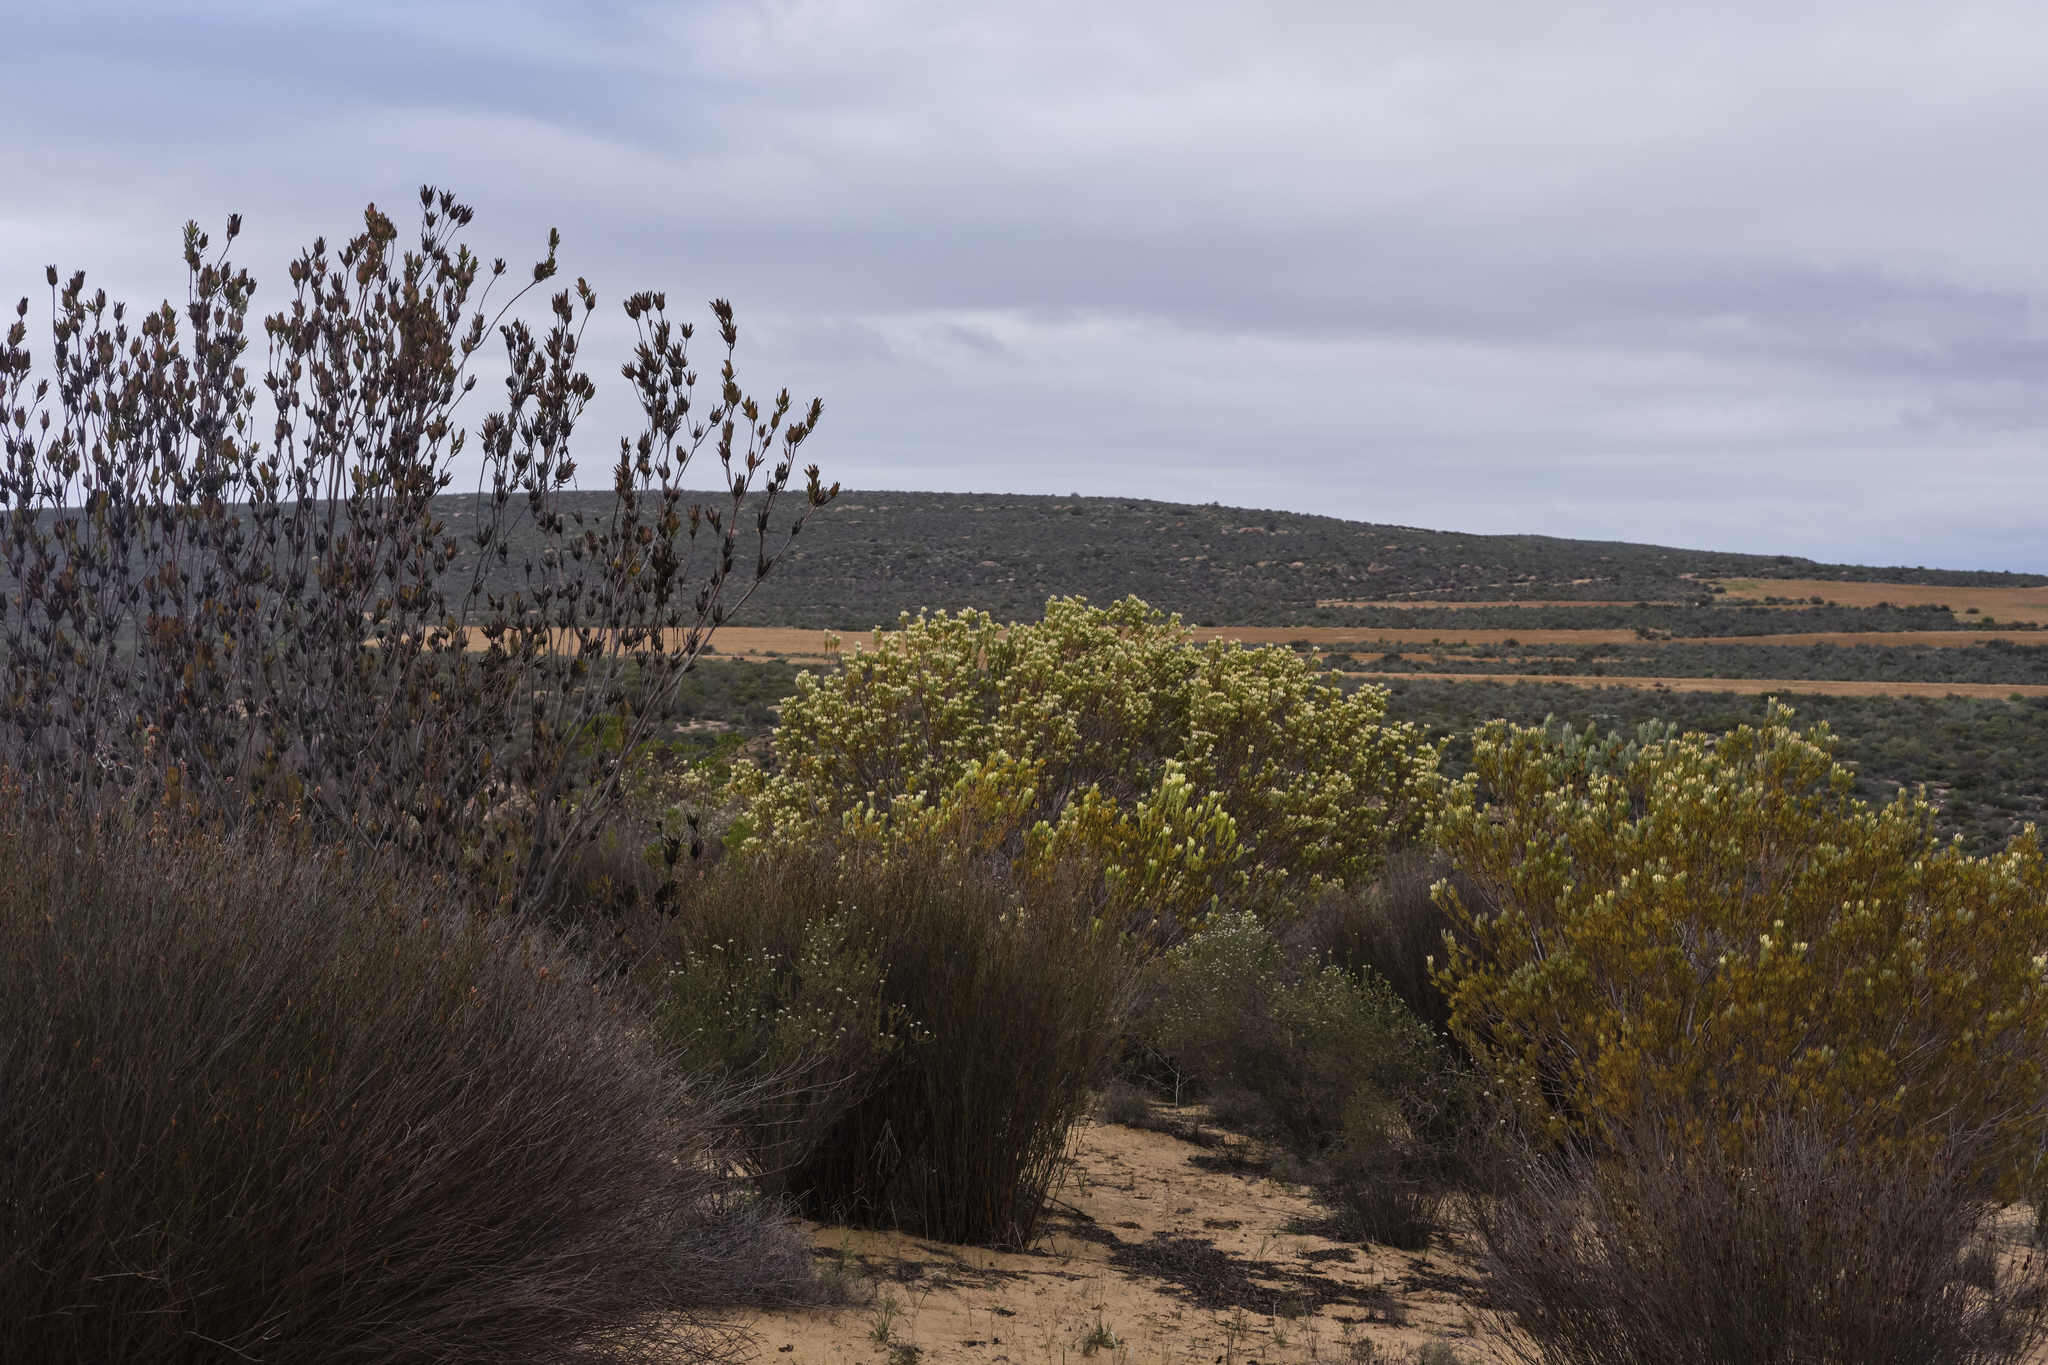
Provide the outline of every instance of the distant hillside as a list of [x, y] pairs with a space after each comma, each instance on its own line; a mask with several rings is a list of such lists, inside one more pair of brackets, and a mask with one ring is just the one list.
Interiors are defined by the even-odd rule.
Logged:
[[[1512, 623], [1555, 627], [1640, 626], [1690, 635], [1779, 630], [1926, 629], [1958, 624], [1943, 610], [1892, 604], [1798, 621], [1719, 598], [1710, 622], [1687, 604], [1705, 604], [1705, 579], [1824, 580], [2006, 588], [2048, 585], [2048, 576], [1822, 563], [1807, 559], [1530, 535], [1482, 535], [1362, 522], [1304, 514], [1131, 499], [852, 490], [821, 511], [740, 618], [747, 625], [846, 629], [893, 622], [905, 610], [980, 608], [1001, 619], [1035, 619], [1054, 595], [1080, 595], [1101, 603], [1132, 593], [1197, 625], [1448, 624], [1448, 612], [1407, 611], [1399, 618], [1369, 604], [1425, 601], [1584, 604], [1511, 609]], [[467, 580], [474, 551], [467, 538], [476, 499], [457, 494], [438, 500], [447, 531], [459, 544], [450, 582]], [[518, 587], [529, 528], [514, 527], [507, 564], [492, 566], [497, 588]], [[610, 511], [610, 491], [566, 494], [567, 509], [595, 519]], [[793, 495], [776, 511], [776, 528], [784, 532], [802, 505]], [[1459, 626], [1494, 624], [1497, 615], [1466, 608]], [[1787, 586], [1798, 601], [1820, 602], [1811, 585]], [[751, 526], [740, 562], [753, 558]], [[0, 565], [0, 590], [12, 588]]]
[[1200, 624], [1300, 624], [1337, 619], [1319, 600], [1682, 600], [1702, 596], [1701, 578], [1725, 577], [1878, 580], [1958, 586], [2021, 586], [2048, 583], [2042, 576], [1824, 564], [1792, 556], [1762, 556], [1542, 536], [1465, 534], [1342, 520], [1330, 517], [1127, 499], [848, 491], [814, 520], [782, 568], [746, 609], [749, 624], [824, 627], [887, 622], [906, 609], [977, 607], [1004, 619], [1036, 617], [1048, 596], [1076, 593], [1101, 602], [1132, 593]]

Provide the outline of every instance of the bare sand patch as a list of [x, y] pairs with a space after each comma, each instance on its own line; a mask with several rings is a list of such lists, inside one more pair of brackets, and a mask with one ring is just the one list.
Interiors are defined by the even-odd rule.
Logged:
[[1080, 1131], [1074, 1166], [1046, 1235], [1030, 1253], [1007, 1253], [935, 1243], [897, 1233], [816, 1227], [813, 1238], [827, 1259], [872, 1279], [874, 1298], [845, 1308], [751, 1314], [743, 1324], [757, 1335], [759, 1359], [801, 1365], [1069, 1365], [1087, 1359], [1106, 1365], [1289, 1365], [1293, 1362], [1397, 1360], [1425, 1343], [1443, 1340], [1473, 1365], [1501, 1360], [1491, 1326], [1472, 1303], [1478, 1285], [1456, 1248], [1414, 1253], [1342, 1243], [1306, 1230], [1325, 1216], [1302, 1189], [1251, 1169], [1231, 1170], [1228, 1156], [1161, 1132], [1091, 1122]]

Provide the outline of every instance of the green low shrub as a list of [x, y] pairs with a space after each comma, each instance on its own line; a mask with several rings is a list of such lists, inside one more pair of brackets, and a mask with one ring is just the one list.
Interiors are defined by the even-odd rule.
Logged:
[[543, 931], [440, 913], [438, 888], [403, 884], [361, 860], [242, 832], [230, 841], [83, 819], [59, 826], [0, 801], [0, 1243], [0, 1358], [24, 1361], [486, 1362], [735, 1358], [742, 1344], [711, 1315], [723, 1306], [800, 1300], [813, 1291], [809, 1253], [786, 1220], [725, 1174], [716, 1097], [701, 1085], [680, 1085], [643, 1028]]
[[832, 866], [800, 856], [741, 870], [737, 866], [711, 874], [691, 886], [682, 936], [670, 946], [652, 994], [654, 1020], [689, 1071], [720, 1075], [730, 1082], [736, 1148], [764, 1194], [786, 1194], [793, 1168], [804, 1162], [882, 1078], [884, 1065], [914, 1031], [902, 1009], [884, 1002], [883, 947], [872, 912], [878, 887], [847, 901], [848, 888]]
[[1165, 954], [1154, 969], [1154, 991], [1143, 1029], [1155, 1048], [1210, 1085], [1250, 1093], [1294, 1154], [1307, 1162], [1347, 1231], [1362, 1238], [1414, 1246], [1425, 1243], [1461, 1115], [1462, 1082], [1447, 1046], [1373, 972], [1352, 973], [1323, 959], [1293, 960], [1268, 926], [1252, 913], [1214, 916], [1205, 928]]

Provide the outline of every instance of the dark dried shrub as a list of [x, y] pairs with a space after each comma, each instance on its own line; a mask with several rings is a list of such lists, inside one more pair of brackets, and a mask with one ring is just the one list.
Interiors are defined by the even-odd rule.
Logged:
[[662, 862], [663, 841], [658, 833], [645, 838], [628, 818], [596, 832], [570, 855], [548, 900], [534, 914], [553, 929], [608, 982], [630, 992], [634, 974], [664, 919], [674, 908], [676, 889], [673, 868]]
[[1141, 1128], [1154, 1126], [1159, 1122], [1154, 1114], [1154, 1104], [1145, 1091], [1118, 1077], [1113, 1077], [1105, 1087], [1096, 1109], [1096, 1116], [1099, 1121], [1109, 1124]]
[[1449, 1002], [1432, 976], [1431, 961], [1445, 962], [1444, 935], [1456, 932], [1455, 921], [1435, 901], [1430, 890], [1438, 880], [1449, 879], [1469, 904], [1481, 905], [1476, 888], [1427, 848], [1407, 848], [1390, 855], [1377, 880], [1366, 890], [1332, 889], [1315, 901], [1288, 935], [1290, 946], [1311, 956], [1333, 961], [1353, 972], [1369, 971], [1387, 983], [1411, 1012], [1449, 1039]]
[[1142, 1026], [1156, 1048], [1203, 1081], [1215, 1097], [1245, 1096], [1245, 1116], [1266, 1119], [1336, 1214], [1337, 1232], [1409, 1248], [1425, 1245], [1448, 1184], [1466, 1084], [1450, 1050], [1370, 969], [1355, 974], [1328, 960], [1292, 958], [1268, 925], [1254, 914], [1218, 915], [1199, 932], [1164, 955], [1153, 972], [1155, 992]]
[[[568, 856], [608, 819], [624, 761], [666, 726], [682, 676], [833, 489], [795, 463], [822, 410], [747, 398], [732, 367], [738, 333], [729, 304], [712, 302], [722, 356], [715, 392], [698, 404], [689, 326], [670, 323], [658, 292], [626, 298], [638, 345], [622, 372], [645, 416], [639, 433], [619, 440], [608, 497], [572, 502], [577, 424], [597, 387], [581, 367], [580, 340], [598, 301], [583, 279], [554, 295], [540, 333], [512, 312], [526, 293], [556, 275], [558, 236], [512, 298], [490, 301], [506, 263], [487, 268], [457, 237], [473, 215], [450, 194], [422, 188], [420, 235], [404, 250], [393, 220], [369, 205], [361, 231], [334, 251], [322, 238], [290, 265], [289, 302], [266, 320], [265, 401], [244, 372], [255, 280], [226, 257], [240, 220], [216, 256], [194, 223], [185, 230], [189, 301], [139, 316], [50, 266], [54, 382], [35, 379], [23, 298], [0, 351], [0, 658], [0, 753], [57, 805], [108, 788], [150, 803], [170, 789], [232, 824], [253, 808], [282, 808], [332, 839], [465, 871], [462, 889], [528, 908], [546, 902]], [[446, 494], [469, 435], [458, 408], [476, 381], [471, 365], [495, 328], [509, 367], [503, 406], [476, 426], [479, 489], [472, 499]], [[717, 457], [717, 495], [688, 493], [685, 472], [705, 452]], [[771, 529], [771, 515], [796, 476], [803, 512]]]
[[1417, 1161], [1400, 1141], [1368, 1140], [1337, 1149], [1308, 1171], [1319, 1201], [1331, 1211], [1328, 1219], [1316, 1227], [1316, 1232], [1339, 1240], [1378, 1244], [1411, 1251], [1426, 1250], [1440, 1230], [1451, 1188], [1435, 1176], [1427, 1161]]
[[1757, 1121], [1744, 1157], [1681, 1132], [1685, 1125], [1644, 1119], [1612, 1134], [1603, 1150], [1565, 1153], [1524, 1145], [1503, 1154], [1491, 1195], [1472, 1200], [1491, 1302], [1512, 1324], [1515, 1357], [1542, 1365], [1602, 1365], [1625, 1360], [1691, 1365], [1986, 1365], [2030, 1359], [2048, 1324], [2048, 1278], [2040, 1261], [2000, 1224], [2000, 1206], [1966, 1176], [1971, 1155], [1953, 1150], [1934, 1156], [1883, 1151], [1847, 1132], [1828, 1132], [1801, 1118], [1780, 1114]]
[[[735, 857], [719, 864], [682, 896], [677, 953], [683, 969], [660, 1017], [683, 1045], [730, 1057], [736, 1076], [797, 1074], [812, 1107], [756, 1112], [774, 1183], [810, 1217], [861, 1224], [898, 1226], [949, 1242], [1027, 1246], [1062, 1172], [1072, 1134], [1117, 1047], [1139, 948], [1090, 915], [1096, 892], [1056, 876], [1019, 888], [1002, 868], [913, 844], [880, 853], [817, 848], [768, 860]], [[784, 1019], [817, 1042], [808, 1049], [782, 1033]], [[705, 989], [716, 983], [755, 983], [748, 989]], [[705, 1002], [732, 1001], [714, 1018]]]
[[737, 1358], [743, 1343], [712, 1316], [721, 1307], [803, 1299], [813, 1287], [808, 1250], [784, 1217], [726, 1174], [715, 1097], [682, 1085], [638, 1025], [541, 932], [441, 912], [437, 887], [404, 885], [361, 859], [242, 833], [223, 839], [123, 827], [117, 817], [60, 825], [9, 806], [0, 832], [0, 1268], [0, 1358], [25, 1361], [199, 1360], [477, 1362]]

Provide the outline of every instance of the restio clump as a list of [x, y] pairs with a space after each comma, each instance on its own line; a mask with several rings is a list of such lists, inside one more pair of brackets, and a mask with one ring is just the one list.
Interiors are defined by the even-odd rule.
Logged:
[[166, 818], [141, 827], [117, 811], [56, 820], [0, 784], [0, 1150], [0, 1358], [18, 1362], [268, 1360], [272, 1363], [737, 1360], [741, 1344], [716, 1319], [722, 1309], [806, 1301], [816, 1294], [807, 1246], [774, 1204], [756, 1198], [729, 1170], [720, 1101], [699, 1078], [683, 1085], [637, 1019], [545, 928], [451, 910], [441, 889], [387, 862], [250, 829], [219, 837]]

